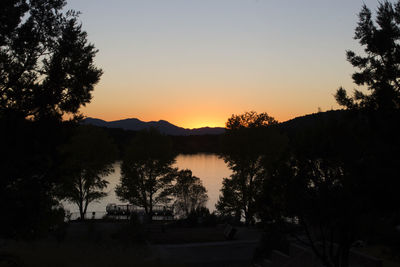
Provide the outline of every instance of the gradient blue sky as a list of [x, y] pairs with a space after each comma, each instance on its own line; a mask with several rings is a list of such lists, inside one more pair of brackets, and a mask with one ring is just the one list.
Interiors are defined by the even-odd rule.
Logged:
[[110, 120], [135, 117], [146, 121], [163, 119], [180, 126], [189, 128], [205, 126], [223, 126], [229, 116], [251, 110], [266, 112], [280, 121], [315, 112], [320, 108], [326, 110], [338, 108], [333, 97], [335, 90], [341, 85], [350, 90], [356, 87], [351, 81], [352, 67], [345, 59], [345, 49], [360, 50], [358, 43], [353, 38], [359, 12], [363, 2], [374, 11], [379, 3], [375, 0], [294, 0], [290, 1], [265, 0], [68, 0], [67, 7], [82, 12], [81, 19], [84, 28], [88, 33], [88, 39], [100, 50], [95, 61], [105, 72], [95, 89], [92, 102], [81, 110], [87, 116]]

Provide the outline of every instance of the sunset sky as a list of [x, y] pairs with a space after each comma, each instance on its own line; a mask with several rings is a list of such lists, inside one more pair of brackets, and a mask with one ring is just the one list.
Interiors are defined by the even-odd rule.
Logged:
[[181, 127], [192, 128], [206, 126], [223, 126], [229, 116], [249, 111], [266, 112], [280, 121], [315, 112], [320, 108], [324, 111], [338, 108], [332, 95], [340, 85], [350, 90], [355, 88], [350, 76], [354, 70], [345, 58], [345, 49], [360, 50], [357, 41], [353, 39], [358, 14], [364, 1], [373, 11], [379, 3], [375, 0], [172, 0], [68, 0], [68, 8], [83, 12], [80, 18], [84, 28], [88, 33], [88, 38], [99, 50], [95, 63], [105, 71], [101, 80], [94, 90], [92, 102], [82, 109], [84, 115], [109, 120], [136, 118], [146, 121], [163, 119]]

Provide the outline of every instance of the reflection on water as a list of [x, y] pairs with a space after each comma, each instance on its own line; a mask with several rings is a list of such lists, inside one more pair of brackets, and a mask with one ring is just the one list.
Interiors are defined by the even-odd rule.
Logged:
[[[207, 206], [211, 211], [215, 210], [215, 205], [219, 196], [219, 191], [222, 185], [222, 178], [228, 177], [231, 173], [224, 161], [215, 154], [194, 154], [184, 155], [182, 154], [177, 156], [175, 166], [180, 169], [189, 169], [192, 171], [193, 175], [199, 177], [202, 181], [208, 192], [209, 199], [207, 205]], [[119, 182], [120, 176], [120, 163], [118, 162], [114, 164], [115, 172], [107, 176], [106, 180], [109, 182], [107, 189], [104, 191], [108, 192], [108, 196], [97, 202], [90, 203], [87, 211], [105, 212], [105, 208], [108, 203], [125, 204], [117, 199], [114, 191], [116, 186]], [[65, 208], [72, 212], [78, 212], [77, 206], [71, 203], [64, 203]]]

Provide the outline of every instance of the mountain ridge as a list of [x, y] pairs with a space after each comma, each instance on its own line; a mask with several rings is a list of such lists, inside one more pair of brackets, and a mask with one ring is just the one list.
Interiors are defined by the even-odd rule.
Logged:
[[177, 126], [165, 120], [154, 121], [144, 122], [139, 119], [135, 118], [130, 118], [112, 121], [107, 121], [97, 118], [87, 117], [81, 122], [84, 124], [88, 124], [101, 127], [112, 128], [120, 128], [125, 130], [138, 131], [150, 128], [152, 127], [158, 129], [162, 133], [168, 135], [180, 136], [197, 135], [216, 135], [221, 134], [225, 132], [225, 128], [219, 127], [205, 127], [190, 129], [185, 128]]

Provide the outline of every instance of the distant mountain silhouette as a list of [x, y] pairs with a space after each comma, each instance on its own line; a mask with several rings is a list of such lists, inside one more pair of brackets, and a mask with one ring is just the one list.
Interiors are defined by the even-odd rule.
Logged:
[[225, 128], [219, 127], [205, 127], [194, 129], [186, 129], [172, 124], [164, 120], [145, 122], [135, 118], [113, 121], [108, 122], [100, 119], [92, 118], [89, 117], [83, 120], [83, 124], [88, 124], [101, 127], [114, 128], [120, 128], [125, 130], [138, 131], [152, 127], [156, 128], [162, 133], [168, 135], [180, 136], [197, 135], [208, 135], [206, 134], [214, 135], [221, 134], [225, 132]]

